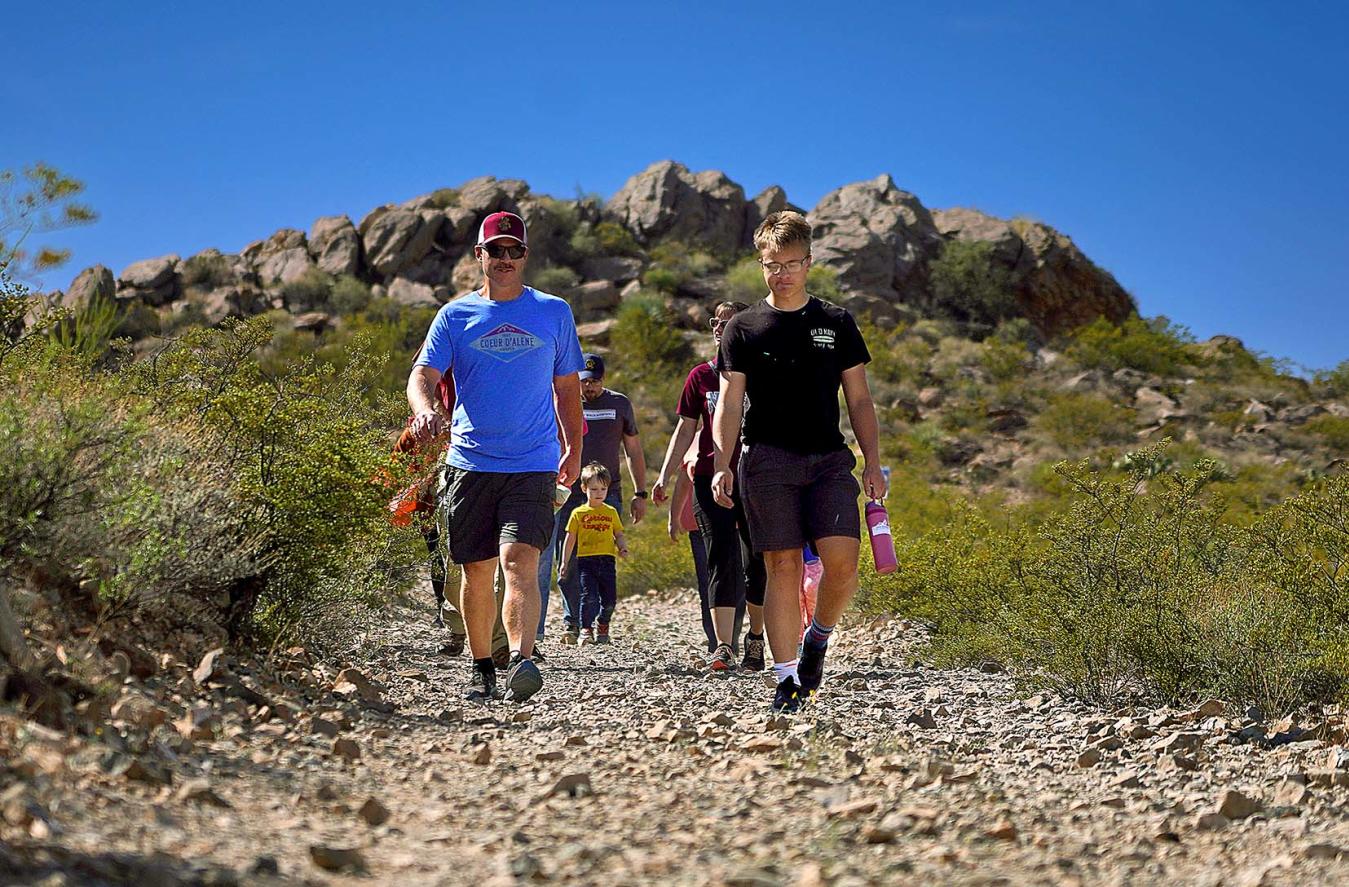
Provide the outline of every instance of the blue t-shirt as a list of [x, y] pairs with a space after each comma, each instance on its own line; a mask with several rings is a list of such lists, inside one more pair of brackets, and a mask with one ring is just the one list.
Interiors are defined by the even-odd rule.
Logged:
[[553, 377], [580, 372], [583, 361], [571, 309], [565, 300], [527, 287], [519, 297], [508, 301], [494, 302], [475, 292], [442, 306], [432, 323], [416, 365], [452, 373], [456, 396], [448, 464], [465, 470], [514, 473], [556, 470], [561, 456], [553, 394]]

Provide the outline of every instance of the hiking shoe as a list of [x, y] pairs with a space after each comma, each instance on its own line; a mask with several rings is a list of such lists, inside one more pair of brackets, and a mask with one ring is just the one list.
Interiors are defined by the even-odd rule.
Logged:
[[504, 669], [508, 668], [511, 662], [511, 651], [509, 646], [502, 646], [493, 650], [491, 654], [494, 663], [498, 669]]
[[433, 626], [437, 628], [445, 628], [445, 623], [442, 610], [438, 607], [433, 618]]
[[581, 646], [588, 646], [597, 643], [593, 629], [586, 629], [579, 642]]
[[709, 664], [712, 671], [719, 672], [725, 672], [734, 669], [734, 654], [729, 644], [721, 644], [717, 648]]
[[542, 676], [534, 662], [528, 659], [524, 659], [516, 655], [512, 660], [511, 666], [507, 674], [505, 700], [515, 702], [523, 702], [535, 694], [542, 688], [543, 680]]
[[799, 685], [789, 677], [778, 683], [771, 707], [773, 711], [788, 714], [795, 713], [799, 710], [801, 703], [801, 695]]
[[563, 632], [560, 638], [560, 643], [564, 645], [577, 645], [579, 641], [579, 630], [574, 628], [566, 628]]
[[595, 639], [595, 643], [601, 645], [609, 645], [612, 643], [609, 631], [609, 624], [599, 624]]
[[474, 667], [468, 689], [465, 694], [465, 700], [479, 702], [487, 702], [500, 697], [495, 670], [486, 672]]
[[546, 662], [546, 657], [541, 649], [541, 644], [537, 641], [536, 641], [530, 658], [533, 662], [538, 663]]
[[799, 650], [797, 676], [801, 687], [801, 695], [803, 699], [815, 694], [822, 681], [823, 675], [824, 660], [827, 646], [818, 646], [803, 642]]
[[741, 666], [744, 670], [756, 672], [765, 670], [765, 641], [762, 635], [756, 638], [748, 634], [745, 639], [745, 651]]
[[466, 636], [462, 634], [451, 633], [448, 640], [441, 648], [444, 655], [451, 657], [458, 657], [464, 653], [466, 641]]

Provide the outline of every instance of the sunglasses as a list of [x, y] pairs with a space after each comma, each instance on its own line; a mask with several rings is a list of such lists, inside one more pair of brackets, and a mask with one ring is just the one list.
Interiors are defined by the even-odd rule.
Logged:
[[483, 244], [482, 248], [492, 259], [499, 259], [505, 256], [513, 260], [524, 258], [528, 251], [527, 247], [522, 245], [516, 246], [511, 246], [499, 244]]

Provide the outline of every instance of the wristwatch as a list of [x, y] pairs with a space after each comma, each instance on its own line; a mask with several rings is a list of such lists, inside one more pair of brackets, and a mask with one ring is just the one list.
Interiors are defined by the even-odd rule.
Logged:
[[648, 490], [638, 490], [633, 493], [635, 498], [642, 499], [648, 499]]

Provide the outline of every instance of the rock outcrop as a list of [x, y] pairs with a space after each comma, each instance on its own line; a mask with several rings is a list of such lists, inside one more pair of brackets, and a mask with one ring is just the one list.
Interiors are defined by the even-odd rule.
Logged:
[[666, 238], [699, 244], [714, 251], [730, 254], [742, 248], [745, 242], [746, 204], [744, 190], [719, 171], [690, 172], [684, 165], [671, 161], [661, 161], [632, 177], [606, 204], [606, 212], [635, 235], [639, 242], [650, 244]]
[[[612, 291], [637, 287], [651, 260], [634, 252], [630, 241], [612, 254], [578, 251], [573, 237], [604, 222], [619, 224], [641, 247], [673, 240], [710, 253], [720, 262], [749, 252], [753, 229], [771, 212], [793, 208], [784, 189], [773, 185], [747, 200], [743, 188], [719, 171], [693, 172], [675, 161], [662, 161], [633, 176], [603, 207], [595, 199], [563, 200], [532, 194], [525, 181], [484, 176], [403, 202], [375, 207], [355, 225], [347, 215], [321, 216], [307, 233], [290, 227], [247, 245], [235, 256], [210, 249], [183, 262], [175, 254], [133, 263], [115, 277], [99, 265], [80, 273], [61, 300], [76, 307], [98, 294], [113, 295], [145, 316], [192, 312], [210, 323], [280, 307], [296, 312], [331, 310], [323, 296], [325, 280], [350, 275], [404, 305], [433, 307], [477, 285], [481, 274], [471, 251], [482, 217], [503, 209], [521, 214], [529, 225], [532, 269], [562, 266], [561, 279], [574, 274], [577, 286], [561, 285], [585, 320], [600, 320], [619, 303]], [[1103, 316], [1117, 322], [1134, 310], [1134, 302], [1113, 277], [1090, 261], [1068, 237], [1038, 222], [999, 219], [971, 208], [931, 211], [887, 175], [843, 186], [824, 197], [809, 215], [815, 229], [815, 262], [837, 273], [845, 304], [884, 325], [943, 311], [931, 292], [930, 271], [948, 242], [989, 242], [988, 260], [1009, 272], [1018, 309], [1047, 338]], [[725, 280], [717, 273], [686, 276], [671, 295], [676, 314], [697, 313], [730, 290]]]

